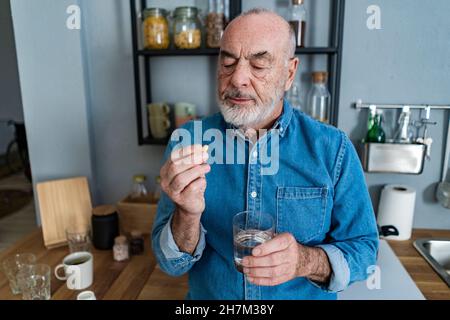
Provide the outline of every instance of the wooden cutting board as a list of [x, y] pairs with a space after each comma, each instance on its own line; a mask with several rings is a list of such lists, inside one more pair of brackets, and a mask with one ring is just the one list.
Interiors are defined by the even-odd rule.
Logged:
[[91, 225], [92, 206], [87, 177], [77, 177], [68, 179], [49, 181], [37, 184], [37, 194], [43, 231], [44, 243], [47, 248], [53, 248], [67, 244], [65, 231], [68, 226], [81, 225]]

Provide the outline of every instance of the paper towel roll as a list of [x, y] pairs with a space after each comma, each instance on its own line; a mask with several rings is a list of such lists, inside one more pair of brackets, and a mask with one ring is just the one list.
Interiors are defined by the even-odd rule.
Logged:
[[408, 186], [402, 185], [386, 185], [382, 191], [379, 204], [377, 221], [379, 226], [393, 225], [399, 232], [399, 236], [386, 236], [385, 239], [400, 240], [406, 240], [410, 239], [412, 231], [416, 194], [416, 190]]

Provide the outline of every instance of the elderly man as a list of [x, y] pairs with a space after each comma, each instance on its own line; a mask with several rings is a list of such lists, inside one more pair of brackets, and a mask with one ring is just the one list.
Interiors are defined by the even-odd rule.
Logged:
[[[174, 140], [169, 145], [165, 153], [166, 161], [161, 170], [161, 183], [163, 191], [152, 233], [152, 246], [161, 268], [170, 275], [177, 276], [189, 272], [189, 299], [336, 299], [336, 293], [345, 289], [353, 282], [367, 279], [367, 268], [375, 263], [378, 244], [378, 236], [375, 219], [360, 163], [351, 142], [344, 133], [333, 127], [318, 122], [293, 108], [282, 98], [293, 82], [299, 62], [295, 55], [295, 37], [288, 23], [275, 13], [262, 9], [254, 9], [241, 15], [230, 23], [223, 35], [218, 68], [218, 99], [221, 112], [201, 121], [201, 133], [211, 129], [223, 133], [232, 128], [237, 136], [238, 144], [225, 144], [227, 148], [241, 148], [249, 161], [243, 164], [210, 163], [210, 157], [201, 143], [184, 143], [184, 148], [174, 148]], [[255, 247], [251, 253], [242, 260], [243, 274], [236, 270], [233, 258], [233, 215], [244, 210], [269, 213], [275, 222], [275, 234], [273, 238]], [[277, 171], [264, 174], [260, 151], [275, 141], [279, 150]], [[195, 135], [195, 125], [191, 122], [183, 128]], [[267, 129], [267, 134], [254, 135], [255, 130]]]

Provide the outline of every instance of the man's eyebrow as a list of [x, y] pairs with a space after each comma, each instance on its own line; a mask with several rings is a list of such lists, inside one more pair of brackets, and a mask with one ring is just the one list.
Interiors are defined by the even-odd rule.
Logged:
[[237, 60], [240, 58], [236, 56], [230, 52], [229, 52], [225, 50], [221, 50], [220, 52], [220, 56], [221, 58], [225, 57], [232, 58], [236, 60]]
[[262, 51], [250, 55], [249, 59], [251, 60], [256, 59], [265, 59], [272, 60], [273, 57], [272, 56], [268, 51]]

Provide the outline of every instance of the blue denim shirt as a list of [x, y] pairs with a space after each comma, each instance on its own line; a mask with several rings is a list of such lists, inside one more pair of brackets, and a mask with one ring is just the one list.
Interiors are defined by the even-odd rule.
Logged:
[[[205, 192], [206, 208], [201, 218], [201, 234], [199, 242], [193, 255], [180, 251], [173, 238], [170, 225], [175, 205], [166, 194], [162, 194], [152, 232], [152, 248], [162, 270], [173, 276], [179, 276], [189, 272], [189, 288], [188, 299], [254, 300], [263, 299], [336, 299], [336, 293], [346, 289], [352, 282], [366, 280], [368, 267], [375, 264], [378, 247], [378, 235], [375, 218], [360, 162], [353, 146], [345, 133], [333, 127], [318, 122], [292, 107], [285, 100], [282, 114], [266, 138], [266, 142], [252, 143], [239, 134], [234, 147], [244, 147], [247, 162], [242, 164], [229, 164], [211, 163], [211, 171], [207, 175], [207, 188]], [[290, 232], [302, 245], [322, 248], [327, 254], [332, 270], [329, 283], [319, 285], [302, 276], [277, 286], [257, 286], [246, 281], [245, 276], [235, 269], [233, 257], [233, 242], [232, 219], [235, 214], [245, 210], [255, 210], [271, 214], [276, 222], [276, 233]], [[219, 113], [201, 120], [201, 130], [191, 122], [183, 127], [190, 132], [200, 134], [211, 128], [218, 129], [225, 136], [225, 130], [231, 128]], [[273, 134], [278, 134], [276, 141], [279, 145], [279, 166], [276, 174], [263, 174], [263, 168], [266, 162], [261, 161], [262, 153], [275, 141]], [[208, 141], [199, 141], [197, 136], [197, 141], [186, 139], [181, 145], [196, 143], [208, 144]], [[165, 154], [166, 160], [177, 142], [170, 142]]]

